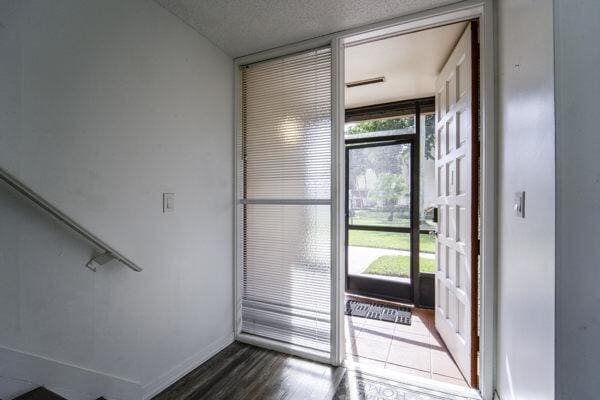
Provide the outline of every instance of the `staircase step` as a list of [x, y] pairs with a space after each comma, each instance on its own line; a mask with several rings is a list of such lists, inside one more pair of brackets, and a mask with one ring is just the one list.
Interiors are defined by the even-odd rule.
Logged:
[[13, 400], [66, 400], [65, 398], [54, 393], [42, 387], [39, 387], [18, 397]]

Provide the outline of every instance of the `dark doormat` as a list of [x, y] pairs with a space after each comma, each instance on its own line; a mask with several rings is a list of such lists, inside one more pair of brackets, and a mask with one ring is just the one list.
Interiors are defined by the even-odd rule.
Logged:
[[365, 302], [353, 300], [347, 300], [345, 315], [354, 316], [377, 320], [379, 320], [401, 324], [407, 325], [411, 325], [411, 321], [412, 313], [410, 308], [399, 306], [392, 306], [368, 302]]

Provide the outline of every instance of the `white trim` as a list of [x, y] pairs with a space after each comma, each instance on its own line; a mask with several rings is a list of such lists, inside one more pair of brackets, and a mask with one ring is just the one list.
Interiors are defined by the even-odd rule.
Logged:
[[150, 399], [161, 392], [218, 353], [234, 342], [234, 334], [230, 334], [211, 343], [199, 352], [191, 356], [162, 375], [158, 378], [149, 383], [145, 384], [142, 388], [143, 394], [142, 399]]
[[481, 219], [480, 255], [481, 271], [480, 291], [481, 295], [480, 330], [480, 377], [479, 386], [484, 400], [492, 399], [496, 383], [495, 374], [496, 344], [496, 292], [497, 258], [496, 248], [497, 244], [497, 212], [496, 207], [497, 185], [497, 139], [495, 117], [496, 112], [495, 95], [495, 53], [496, 45], [493, 0], [484, 0], [482, 4], [480, 20], [480, 123], [481, 134], [480, 151], [481, 156], [480, 195]]
[[[386, 30], [386, 34], [406, 33], [452, 22], [479, 17], [481, 41], [480, 64], [481, 155], [481, 219], [482, 223], [480, 248], [482, 269], [480, 287], [481, 291], [480, 340], [480, 389], [483, 399], [489, 400], [493, 398], [495, 378], [496, 308], [496, 245], [497, 231], [496, 202], [497, 184], [495, 114], [495, 33], [493, 0], [470, 0], [417, 13], [292, 44], [237, 58], [234, 61], [236, 76], [236, 139], [239, 126], [239, 66], [331, 44], [337, 54], [337, 59], [340, 64], [343, 42], [353, 36], [363, 40], [376, 31]], [[337, 261], [338, 275], [338, 283], [337, 304], [332, 304], [338, 311], [333, 317], [339, 318], [340, 309], [343, 314], [343, 280], [339, 276], [343, 270], [343, 251], [338, 251]], [[331, 360], [336, 365], [344, 353], [343, 339], [332, 342], [337, 348], [332, 354], [336, 358]], [[341, 66], [333, 72], [338, 85], [343, 85], [343, 69]], [[343, 93], [338, 92], [336, 98], [338, 104], [333, 106], [343, 108]], [[341, 126], [340, 121], [344, 114], [338, 110], [338, 133]], [[236, 327], [237, 321], [238, 284], [236, 281]], [[343, 316], [342, 325], [335, 328], [338, 335], [342, 336]], [[343, 191], [339, 191], [338, 202], [342, 200]], [[341, 156], [338, 162], [338, 169], [344, 160]], [[343, 240], [343, 233], [339, 233], [339, 240]], [[337, 171], [336, 178], [344, 177]], [[338, 217], [343, 221], [343, 216], [338, 213]], [[236, 175], [238, 158], [236, 156]], [[240, 278], [236, 271], [236, 279]]]
[[284, 343], [254, 335], [243, 333], [239, 333], [236, 337], [237, 341], [248, 344], [291, 355], [327, 364], [330, 364], [331, 360], [329, 353], [311, 349], [305, 347]]
[[338, 98], [339, 96], [339, 81], [336, 77], [336, 72], [340, 63], [339, 41], [333, 40], [330, 45], [331, 51], [331, 98], [330, 102], [331, 112], [331, 118], [330, 122], [331, 126], [331, 183], [330, 195], [331, 199], [330, 220], [330, 317], [330, 358], [329, 362], [333, 365], [337, 364], [340, 358], [338, 342], [340, 337], [339, 332], [343, 332], [343, 325], [338, 317], [337, 296], [337, 277], [339, 276], [338, 259], [340, 243], [338, 241], [338, 231], [340, 223], [337, 213], [338, 208], [337, 199], [341, 191], [336, 170], [339, 157], [337, 143], [337, 133], [339, 129], [339, 122], [337, 118], [338, 110], [334, 105], [339, 104]]
[[296, 205], [332, 205], [332, 199], [239, 199], [237, 204], [265, 204]]
[[331, 320], [336, 336], [331, 341], [332, 365], [340, 366], [345, 360], [344, 309], [343, 305], [345, 300], [345, 210], [345, 192], [344, 188], [345, 182], [345, 148], [344, 137], [345, 115], [344, 99], [345, 95], [345, 71], [343, 39], [339, 38], [334, 38], [331, 43], [333, 61], [332, 70], [332, 88], [333, 92], [332, 101], [332, 156], [332, 176], [336, 183], [336, 187], [332, 189], [335, 195], [332, 199], [335, 208], [333, 214], [336, 230], [332, 240], [332, 247], [335, 247], [335, 257], [332, 266], [334, 270], [332, 274], [332, 301], [331, 305], [332, 311]]
[[240, 258], [239, 227], [239, 208], [238, 203], [241, 198], [239, 181], [240, 157], [241, 159], [240, 148], [240, 144], [242, 129], [242, 112], [241, 108], [242, 102], [241, 73], [240, 68], [240, 64], [234, 61], [234, 138], [233, 142], [234, 144], [234, 165], [233, 176], [234, 187], [233, 194], [234, 195], [233, 204], [234, 209], [233, 216], [233, 236], [234, 252], [233, 256], [234, 280], [233, 284], [234, 302], [233, 324], [235, 339], [241, 332], [241, 292], [242, 288], [241, 269], [239, 262]]
[[243, 65], [251, 64], [285, 56], [296, 53], [307, 51], [317, 48], [330, 46], [334, 36], [332, 35], [328, 35], [280, 47], [273, 49], [251, 54], [246, 56], [239, 57], [234, 59], [234, 64], [239, 73], [239, 67]]
[[51, 387], [61, 391], [66, 391], [97, 397], [103, 396], [114, 399], [140, 399], [142, 395], [142, 387], [140, 383], [66, 362], [16, 349], [0, 346], [0, 376], [15, 380], [32, 382], [39, 386]]

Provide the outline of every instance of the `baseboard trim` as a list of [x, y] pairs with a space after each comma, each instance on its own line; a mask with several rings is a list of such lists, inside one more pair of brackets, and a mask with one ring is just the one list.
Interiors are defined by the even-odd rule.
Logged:
[[155, 380], [145, 385], [129, 380], [80, 366], [19, 350], [0, 346], [0, 377], [30, 382], [40, 385], [80, 393], [86, 397], [97, 398], [103, 396], [114, 400], [149, 399], [159, 393], [228, 346], [235, 340], [232, 332], [231, 334], [213, 342], [197, 353], [188, 358], [165, 373]]
[[98, 397], [103, 396], [107, 398], [128, 400], [141, 398], [143, 391], [140, 383], [111, 375], [80, 366], [19, 350], [0, 346], [0, 376], [18, 380], [33, 382], [40, 385], [56, 388], [60, 388], [79, 393]]
[[158, 394], [199, 366], [234, 342], [234, 336], [232, 332], [231, 334], [223, 338], [216, 340], [197, 353], [188, 358], [165, 373], [155, 380], [147, 384], [142, 387], [143, 399], [147, 400]]

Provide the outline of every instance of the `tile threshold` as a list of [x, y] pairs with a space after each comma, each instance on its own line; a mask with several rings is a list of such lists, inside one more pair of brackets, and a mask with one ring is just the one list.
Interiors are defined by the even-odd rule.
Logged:
[[363, 364], [348, 359], [344, 361], [343, 366], [349, 370], [370, 375], [375, 377], [418, 387], [427, 390], [438, 391], [449, 395], [460, 396], [475, 400], [483, 400], [478, 390], [449, 383], [437, 381], [432, 379], [417, 376], [397, 371], [391, 371], [375, 366]]
[[[391, 364], [400, 367], [408, 369], [411, 369], [419, 372], [430, 373], [430, 371], [417, 368], [405, 365], [403, 365], [387, 361], [383, 361], [378, 359], [370, 358], [372, 357], [361, 356], [356, 354], [352, 354], [352, 357], [356, 357], [370, 361], [373, 361], [386, 364]], [[360, 361], [356, 361], [352, 360], [352, 362], [356, 365], [361, 365]], [[447, 375], [436, 373], [438, 375], [444, 376], [450, 378], [457, 379]]]

